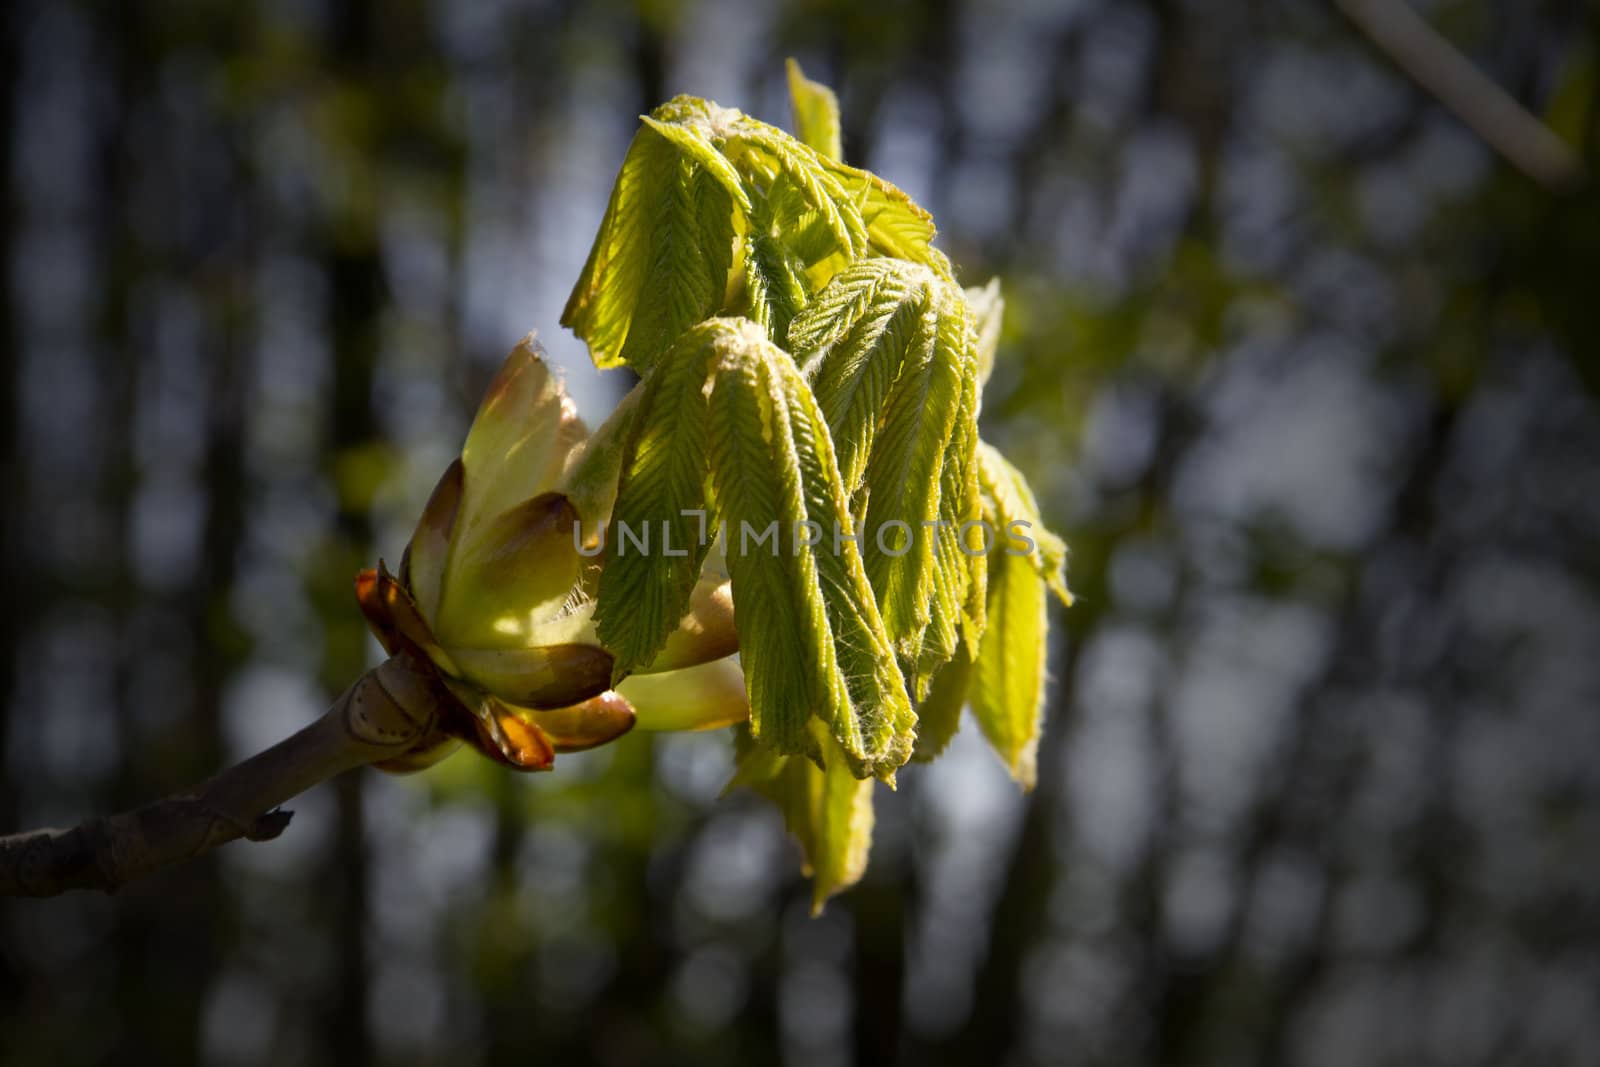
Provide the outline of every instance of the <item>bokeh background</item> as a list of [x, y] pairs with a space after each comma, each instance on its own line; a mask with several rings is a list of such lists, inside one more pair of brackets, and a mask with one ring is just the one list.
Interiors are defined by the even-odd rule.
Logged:
[[[1558, 196], [1516, 173], [1330, 7], [1310, 0], [745, 0], [15, 2], [0, 20], [0, 418], [0, 831], [71, 822], [180, 788], [298, 728], [375, 658], [349, 585], [356, 568], [398, 551], [494, 367], [520, 334], [538, 327], [592, 419], [619, 395], [557, 323], [639, 112], [686, 91], [786, 124], [784, 56], [841, 90], [848, 158], [878, 170], [930, 207], [965, 281], [1001, 275], [1010, 306], [984, 432], [1018, 458], [1071, 547], [1077, 607], [1057, 614], [1050, 710], [1036, 793], [1020, 796], [969, 727], [946, 759], [882, 793], [870, 874], [814, 921], [779, 816], [748, 796], [717, 797], [731, 767], [727, 733], [629, 739], [521, 778], [464, 754], [409, 780], [357, 773], [306, 794], [281, 840], [232, 847], [118, 894], [0, 903], [0, 1065], [974, 1064], [1600, 1064], [1600, 203], [1591, 184]], [[1596, 154], [1600, 23], [1576, 0], [1437, 0], [1417, 6], [1432, 26], [1589, 160]]]

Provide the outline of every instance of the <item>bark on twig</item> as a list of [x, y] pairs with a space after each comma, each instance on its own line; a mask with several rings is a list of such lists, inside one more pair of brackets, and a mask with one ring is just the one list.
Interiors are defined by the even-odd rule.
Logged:
[[46, 829], [0, 837], [0, 896], [51, 896], [73, 889], [95, 889], [110, 892], [147, 873], [202, 854], [235, 839], [269, 840], [281, 834], [292, 816], [278, 806], [307, 789], [346, 770], [400, 756], [430, 734], [435, 725], [435, 700], [426, 674], [400, 654], [361, 676], [319, 719], [283, 741], [210, 779], [189, 793], [166, 797], [131, 811], [87, 820], [72, 829]]

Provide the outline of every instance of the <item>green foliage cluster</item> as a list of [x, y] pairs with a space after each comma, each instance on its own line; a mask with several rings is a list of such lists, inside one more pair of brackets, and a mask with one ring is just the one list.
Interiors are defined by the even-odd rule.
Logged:
[[[860, 876], [870, 839], [872, 780], [890, 782], [903, 763], [942, 752], [966, 704], [1019, 782], [1031, 786], [1044, 685], [1048, 590], [1070, 602], [1062, 576], [1064, 546], [1041, 523], [1036, 502], [1019, 472], [977, 436], [982, 387], [993, 364], [1003, 304], [996, 284], [964, 291], [938, 249], [931, 217], [893, 184], [841, 162], [837, 102], [790, 63], [790, 83], [799, 137], [701, 99], [679, 96], [646, 117], [627, 154], [591, 253], [562, 316], [602, 367], [628, 366], [643, 379], [620, 418], [603, 427], [621, 446], [590, 448], [617, 472], [612, 525], [662, 529], [683, 555], [647, 554], [609, 537], [597, 594], [596, 628], [620, 679], [652, 662], [685, 615], [691, 594], [709, 567], [729, 573], [751, 714], [737, 781], [763, 790], [780, 804], [816, 875], [817, 901]], [[750, 541], [776, 523], [776, 545]]]

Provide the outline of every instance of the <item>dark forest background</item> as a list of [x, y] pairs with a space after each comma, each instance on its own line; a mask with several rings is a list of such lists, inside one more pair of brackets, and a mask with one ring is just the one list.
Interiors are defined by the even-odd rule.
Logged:
[[[630, 738], [523, 779], [464, 753], [413, 779], [355, 773], [304, 796], [280, 841], [231, 847], [118, 894], [0, 903], [0, 1065], [971, 1064], [1600, 1064], [1600, 198], [1593, 183], [1557, 195], [1518, 175], [1329, 6], [1309, 0], [785, 0], [16, 3], [0, 18], [0, 500], [0, 831], [71, 822], [181, 788], [298, 728], [374, 659], [350, 579], [381, 554], [393, 561], [500, 357], [537, 327], [593, 421], [619, 394], [556, 323], [640, 111], [688, 91], [787, 125], [783, 57], [840, 88], [849, 160], [877, 169], [930, 207], [968, 284], [1001, 275], [1010, 304], [984, 432], [1019, 460], [1069, 543], [1077, 607], [1060, 613], [1039, 790], [1022, 797], [970, 729], [946, 759], [880, 794], [878, 835], [867, 880], [814, 921], [778, 814], [745, 796], [716, 799], [731, 766], [727, 734]], [[1600, 21], [1579, 2], [1438, 0], [1418, 5], [1426, 20], [1596, 166]]]

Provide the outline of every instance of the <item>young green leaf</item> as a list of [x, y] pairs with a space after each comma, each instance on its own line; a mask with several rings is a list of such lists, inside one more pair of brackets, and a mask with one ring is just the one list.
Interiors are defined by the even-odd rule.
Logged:
[[846, 491], [853, 492], [861, 485], [886, 398], [914, 341], [928, 341], [919, 330], [928, 309], [928, 291], [933, 279], [923, 267], [874, 257], [857, 263], [838, 274], [790, 325], [789, 343], [829, 425]]
[[861, 773], [885, 773], [906, 760], [917, 720], [904, 691], [905, 686], [859, 552], [841, 536], [853, 526], [825, 420], [797, 375], [789, 379], [796, 384], [790, 409], [790, 428], [802, 474], [808, 520], [816, 525], [811, 533], [833, 543], [817, 547], [817, 572], [828, 619], [838, 650], [838, 660], [860, 735], [859, 757], [852, 734], [835, 723], [834, 734]]
[[715, 525], [706, 496], [709, 415], [705, 386], [716, 351], [716, 332], [694, 329], [685, 334], [646, 376], [624, 450], [619, 487], [606, 542], [596, 610], [597, 637], [616, 656], [614, 682], [651, 662], [684, 615], [710, 544], [710, 531]]
[[918, 707], [918, 733], [912, 759], [924, 762], [931, 761], [941, 755], [959, 728], [960, 717], [968, 697], [974, 662], [963, 650], [957, 650], [956, 654], [939, 668], [933, 676], [930, 688]]
[[[813, 708], [835, 712], [843, 700], [833, 642], [816, 584], [814, 560], [792, 543], [794, 525], [805, 517], [798, 462], [787, 432], [784, 398], [770, 361], [757, 355], [737, 358], [742, 349], [758, 353], [761, 340], [740, 333], [722, 337], [729, 356], [719, 369], [710, 406], [712, 477], [718, 507], [729, 526], [724, 532], [737, 609], [736, 620], [752, 711], [751, 729], [758, 740], [781, 752], [812, 754], [815, 745], [807, 726]], [[769, 551], [762, 548], [769, 533], [774, 538]]]
[[796, 133], [799, 139], [822, 155], [835, 160], [842, 159], [841, 130], [838, 102], [834, 92], [826, 86], [806, 78], [799, 64], [792, 58], [786, 62], [787, 79], [794, 116]]
[[[843, 753], [833, 752], [828, 754], [826, 769], [821, 771], [798, 760], [791, 760], [791, 764], [798, 764], [807, 781], [807, 791], [812, 797], [812, 846], [807, 855], [813, 876], [812, 915], [820, 913], [829, 896], [858, 882], [866, 869], [874, 827], [873, 794], [875, 783], [872, 779], [858, 780], [851, 775], [846, 760], [837, 757]], [[820, 789], [815, 781], [821, 776]]]
[[650, 368], [684, 330], [718, 311], [725, 297], [734, 238], [731, 204], [724, 188], [706, 169], [682, 157], [675, 163], [677, 178], [667, 185], [668, 198], [656, 213], [650, 233], [650, 288], [641, 290], [631, 326], [621, 354], [622, 361], [640, 373]]
[[[960, 566], [955, 542], [961, 523], [977, 517], [971, 457], [976, 438], [976, 370], [970, 317], [962, 294], [921, 266], [874, 257], [857, 263], [838, 274], [790, 326], [790, 343], [828, 421], [846, 488], [853, 493], [865, 486], [867, 538], [863, 546], [869, 574], [889, 632], [900, 654], [911, 664], [918, 692], [924, 662], [930, 671], [954, 650], [957, 611], [971, 579], [967, 568]], [[924, 653], [924, 633], [937, 616], [936, 644]]]
[[931, 246], [937, 232], [930, 214], [902, 190], [873, 173], [850, 166], [836, 160], [826, 160], [825, 164], [856, 205], [866, 230], [868, 253], [904, 260], [926, 266], [942, 279], [953, 280], [953, 273], [947, 256]]
[[[741, 114], [691, 97], [677, 97], [648, 117], [631, 145], [588, 260], [561, 318], [588, 344], [596, 364], [603, 367], [626, 364], [643, 374], [686, 328], [728, 308], [745, 312], [781, 344], [790, 321], [813, 291], [868, 248], [869, 234], [860, 205], [871, 200], [866, 189], [847, 188], [826, 156], [782, 131]], [[878, 189], [879, 215], [893, 198]]]
[[836, 180], [855, 203], [867, 232], [867, 253], [929, 266], [939, 276], [950, 280], [953, 276], [947, 257], [931, 246], [937, 232], [930, 214], [914, 202], [906, 193], [874, 174], [843, 164], [837, 97], [832, 90], [806, 78], [797, 63], [791, 58], [787, 64], [788, 82], [798, 138], [817, 151]]
[[719, 355], [710, 402], [710, 460], [716, 508], [722, 518], [728, 564], [732, 576], [741, 656], [749, 682], [753, 734], [778, 752], [820, 755], [807, 721], [815, 714], [828, 726], [857, 775], [888, 775], [909, 756], [915, 720], [853, 543], [822, 546], [844, 515], [844, 496], [821, 415], [792, 361], [747, 321], [715, 320], [698, 329], [712, 333]]
[[678, 177], [678, 156], [673, 144], [648, 128], [636, 132], [612, 191], [610, 201], [587, 260], [559, 320], [588, 344], [596, 366], [610, 367], [622, 364], [622, 353], [650, 264], [649, 234], [654, 212], [672, 194], [668, 185]]
[[1048, 592], [1054, 592], [1066, 605], [1072, 602], [1063, 577], [1065, 545], [1043, 526], [1035, 497], [1023, 476], [993, 447], [980, 441], [976, 455], [978, 480], [986, 519], [999, 534], [988, 563], [987, 624], [980, 642], [971, 691], [972, 708], [982, 730], [1020, 784], [1031, 789], [1044, 696]]
[[1066, 584], [1064, 572], [1067, 550], [1063, 541], [1045, 527], [1034, 495], [1025, 477], [993, 446], [980, 440], [976, 451], [977, 472], [986, 518], [995, 529], [1001, 542], [1026, 552], [1026, 557], [1064, 607], [1072, 605], [1073, 597]]
[[738, 172], [710, 139], [706, 128], [716, 107], [687, 97], [679, 97], [650, 115], [642, 118], [643, 124], [677, 147], [685, 159], [699, 165], [727, 191], [736, 209], [747, 214], [751, 207], [743, 180]]
[[762, 326], [769, 337], [779, 342], [787, 336], [791, 321], [806, 305], [809, 295], [806, 265], [787, 243], [774, 234], [779, 228], [773, 218], [769, 199], [758, 198], [749, 221], [749, 229], [740, 242], [740, 273], [743, 296], [734, 306], [739, 313]]
[[920, 654], [923, 632], [930, 623], [935, 571], [935, 534], [940, 516], [941, 477], [951, 439], [963, 440], [967, 430], [956, 422], [963, 411], [962, 398], [972, 356], [970, 316], [960, 292], [940, 282], [931, 287], [915, 337], [880, 412], [881, 423], [871, 447], [864, 483], [868, 497], [866, 528], [870, 533], [863, 550], [868, 574], [879, 600], [886, 627], [901, 654], [913, 659]]
[[776, 343], [784, 344], [788, 321], [804, 307], [812, 294], [855, 257], [857, 248], [840, 240], [838, 220], [816, 209], [802, 188], [784, 171], [765, 168], [766, 156], [755, 151], [741, 156], [741, 168], [749, 174], [751, 206], [741, 247], [746, 254], [741, 276], [758, 275], [753, 288], [770, 290], [781, 295], [769, 334]]
[[780, 174], [787, 179], [801, 195], [809, 209], [822, 216], [837, 246], [854, 257], [866, 249], [868, 235], [859, 207], [827, 165], [828, 161], [815, 150], [780, 129], [741, 115], [720, 147], [747, 180], [769, 188]]
[[732, 785], [749, 785], [775, 803], [783, 814], [787, 828], [800, 844], [804, 855], [803, 872], [813, 877], [812, 915], [819, 914], [830, 896], [858, 882], [866, 868], [874, 823], [872, 779], [859, 780], [851, 775], [837, 743], [820, 731], [817, 738], [826, 766], [821, 768], [801, 756], [774, 759], [758, 746], [743, 745], [738, 772]]
[[997, 549], [989, 556], [987, 626], [982, 636], [971, 683], [970, 703], [981, 731], [1005, 763], [1014, 778], [1026, 789], [1031, 789], [1035, 779], [1036, 751], [1044, 704], [1047, 640], [1046, 587], [1028, 558]]
[[953, 441], [942, 478], [941, 517], [951, 523], [960, 549], [958, 563], [964, 571], [965, 582], [950, 581], [952, 589], [958, 586], [965, 592], [961, 605], [960, 631], [968, 656], [976, 656], [979, 639], [986, 625], [987, 569], [987, 550], [983, 543], [983, 515], [979, 474], [977, 415], [980, 404], [980, 387], [977, 360], [969, 362], [964, 380], [960, 414], [957, 421], [962, 435]]
[[1004, 307], [998, 278], [993, 278], [982, 288], [969, 288], [965, 290], [966, 298], [974, 316], [977, 340], [976, 351], [980, 386], [987, 382], [992, 370], [1000, 338]]
[[902, 659], [902, 670], [912, 684], [914, 694], [920, 699], [926, 698], [929, 684], [942, 665], [961, 650], [961, 637], [964, 625], [962, 608], [971, 578], [960, 544], [959, 526], [945, 519], [944, 501], [941, 500], [941, 526], [929, 533], [936, 538], [934, 549], [934, 578], [933, 595], [929, 604], [929, 622], [914, 661]]
[[958, 653], [958, 646], [969, 659], [977, 654], [978, 642], [984, 627], [987, 562], [975, 451], [977, 437], [974, 413], [976, 406], [976, 369], [969, 361], [963, 383], [961, 406], [940, 474], [939, 524], [935, 549], [935, 574], [929, 621], [914, 671], [910, 672], [916, 692], [922, 694], [926, 682], [940, 666]]
[[[748, 209], [748, 201], [731, 168], [713, 151], [696, 149], [696, 140], [661, 120], [639, 129], [629, 149], [592, 250], [560, 320], [586, 342], [598, 367], [627, 364], [643, 374], [685, 329], [716, 313], [724, 303], [735, 235], [734, 208]], [[656, 113], [676, 117], [687, 106], [679, 99]]]

